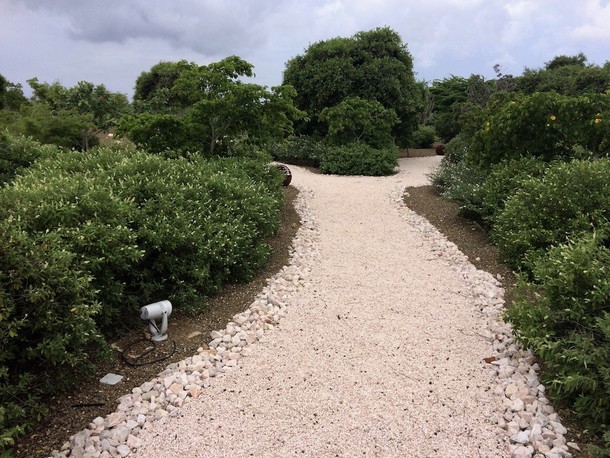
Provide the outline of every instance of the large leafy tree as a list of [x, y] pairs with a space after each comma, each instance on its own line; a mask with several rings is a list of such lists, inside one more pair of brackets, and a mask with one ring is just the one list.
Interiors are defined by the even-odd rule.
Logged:
[[127, 118], [122, 122], [122, 130], [130, 138], [153, 152], [159, 152], [168, 149], [196, 150], [208, 155], [226, 154], [237, 141], [258, 145], [264, 145], [284, 137], [292, 132], [293, 121], [301, 118], [304, 114], [294, 106], [293, 99], [296, 94], [291, 86], [280, 86], [269, 89], [264, 86], [243, 82], [240, 78], [253, 76], [253, 65], [236, 56], [230, 56], [218, 62], [201, 66], [194, 64], [179, 63], [180, 69], [179, 74], [166, 93], [168, 81], [151, 92], [164, 93], [177, 103], [168, 105], [164, 113], [138, 115]]
[[[430, 89], [433, 99], [434, 106], [433, 113], [433, 122], [436, 132], [443, 140], [447, 142], [464, 130], [464, 116], [478, 111], [487, 104], [491, 97], [501, 91], [506, 91], [506, 78], [495, 80], [485, 80], [481, 75], [473, 74], [467, 78], [456, 76], [434, 81]], [[504, 84], [499, 84], [500, 80]]]
[[328, 128], [319, 118], [324, 109], [336, 106], [349, 97], [356, 97], [377, 102], [387, 109], [393, 109], [401, 122], [393, 128], [393, 133], [399, 143], [406, 144], [412, 132], [417, 125], [423, 106], [422, 93], [414, 77], [412, 56], [398, 34], [388, 27], [358, 33], [350, 38], [335, 38], [312, 44], [303, 55], [297, 56], [287, 62], [284, 74], [284, 83], [292, 86], [297, 90], [296, 106], [309, 114], [309, 121], [301, 124], [300, 128], [303, 133], [325, 136]]
[[436, 132], [440, 137], [446, 141], [450, 140], [458, 134], [460, 130], [458, 119], [468, 99], [468, 81], [466, 78], [454, 76], [440, 80], [433, 81], [430, 90], [434, 104], [432, 121]]
[[19, 111], [21, 107], [27, 105], [28, 101], [24, 95], [20, 84], [13, 83], [0, 74], [0, 128], [12, 128], [17, 120], [19, 119]]
[[8, 80], [2, 75], [0, 73], [0, 110], [17, 110], [23, 104], [28, 102], [24, 95], [20, 84], [13, 83]]

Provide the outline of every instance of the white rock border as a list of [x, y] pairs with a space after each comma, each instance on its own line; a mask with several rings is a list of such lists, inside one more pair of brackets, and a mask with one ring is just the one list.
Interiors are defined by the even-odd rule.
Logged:
[[531, 350], [521, 348], [516, 344], [511, 326], [503, 321], [501, 317], [504, 307], [504, 290], [500, 282], [489, 273], [476, 268], [454, 243], [450, 242], [435, 226], [408, 208], [403, 201], [404, 189], [394, 191], [391, 197], [397, 207], [401, 217], [431, 242], [434, 255], [446, 260], [457, 273], [464, 279], [474, 298], [474, 303], [485, 322], [484, 338], [490, 342], [490, 365], [494, 368], [495, 394], [501, 397], [503, 410], [496, 413], [493, 420], [505, 432], [511, 457], [516, 458], [572, 458], [571, 448], [576, 451], [580, 450], [577, 444], [567, 442], [565, 436], [567, 429], [561, 424], [559, 416], [554, 410], [545, 395], [545, 387], [539, 382], [538, 373], [540, 369]]

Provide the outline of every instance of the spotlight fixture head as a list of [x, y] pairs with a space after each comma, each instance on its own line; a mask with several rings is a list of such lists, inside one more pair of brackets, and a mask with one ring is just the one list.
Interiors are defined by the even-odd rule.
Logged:
[[[145, 306], [140, 309], [140, 315], [141, 319], [149, 321], [149, 329], [152, 335], [151, 340], [155, 342], [163, 341], [167, 339], [168, 318], [172, 311], [172, 305], [170, 301], [165, 300], [159, 302], [153, 303]], [[161, 319], [161, 328], [157, 327], [156, 320]]]

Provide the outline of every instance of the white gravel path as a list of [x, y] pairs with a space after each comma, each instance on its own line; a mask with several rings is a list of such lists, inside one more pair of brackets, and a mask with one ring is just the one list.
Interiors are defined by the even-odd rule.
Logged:
[[183, 408], [183, 414], [140, 436], [144, 444], [138, 456], [226, 457], [257, 456], [388, 456], [491, 457], [502, 456], [506, 447], [490, 419], [499, 399], [491, 394], [492, 378], [482, 359], [490, 355], [490, 343], [477, 334], [483, 326], [462, 279], [442, 259], [432, 256], [430, 246], [418, 231], [402, 221], [390, 194], [398, 188], [426, 183], [425, 171], [438, 162], [437, 157], [403, 163], [403, 174], [384, 178], [321, 176], [293, 166], [293, 184], [314, 190], [308, 203], [318, 223], [317, 261], [313, 267], [307, 287], [288, 301], [287, 313], [279, 328], [255, 347], [252, 356], [241, 361], [239, 369], [214, 381], [206, 394]]
[[123, 396], [115, 414], [93, 420], [89, 428], [71, 438], [55, 457], [107, 458], [113, 456], [149, 458], [180, 457], [425, 457], [571, 457], [561, 423], [538, 381], [534, 357], [514, 344], [510, 329], [497, 318], [503, 304], [503, 289], [490, 274], [477, 270], [458, 249], [425, 220], [404, 207], [401, 197], [405, 187], [428, 184], [427, 173], [439, 163], [440, 157], [400, 159], [401, 173], [385, 178], [324, 176], [291, 165], [293, 183], [301, 190], [297, 205], [303, 224], [294, 241], [291, 263], [273, 278], [247, 311], [234, 317], [224, 330], [212, 332], [210, 347], [181, 363], [170, 365], [160, 376]]

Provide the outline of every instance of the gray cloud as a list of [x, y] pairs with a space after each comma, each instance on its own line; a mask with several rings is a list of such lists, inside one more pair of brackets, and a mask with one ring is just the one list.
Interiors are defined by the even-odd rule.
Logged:
[[418, 78], [430, 81], [454, 75], [467, 76], [475, 72], [491, 79], [493, 64], [500, 63], [505, 73], [520, 74], [526, 66], [535, 69], [559, 54], [575, 54], [582, 51], [595, 63], [602, 64], [608, 59], [610, 8], [608, 0], [582, 0], [577, 9], [571, 0], [360, 0], [136, 0], [0, 0], [0, 41], [10, 45], [0, 47], [0, 72], [10, 80], [24, 84], [26, 79], [35, 76], [44, 81], [59, 81], [68, 86], [82, 80], [106, 84], [110, 89], [131, 93], [136, 76], [162, 60], [173, 61], [184, 59], [204, 64], [235, 54], [254, 64], [258, 83], [268, 85], [279, 84], [287, 60], [303, 52], [313, 42], [338, 36], [350, 36], [359, 31], [388, 25], [400, 34], [414, 58], [414, 68]]
[[125, 43], [131, 40], [144, 39], [153, 39], [166, 41], [176, 48], [187, 48], [204, 54], [223, 55], [239, 53], [265, 43], [267, 33], [264, 28], [265, 18], [274, 3], [266, 0], [242, 1], [187, 0], [176, 2], [153, 0], [134, 0], [127, 2], [120, 0], [83, 0], [76, 2], [69, 0], [23, 0], [24, 5], [33, 10], [45, 10], [68, 19], [68, 35], [73, 39], [96, 43]]

